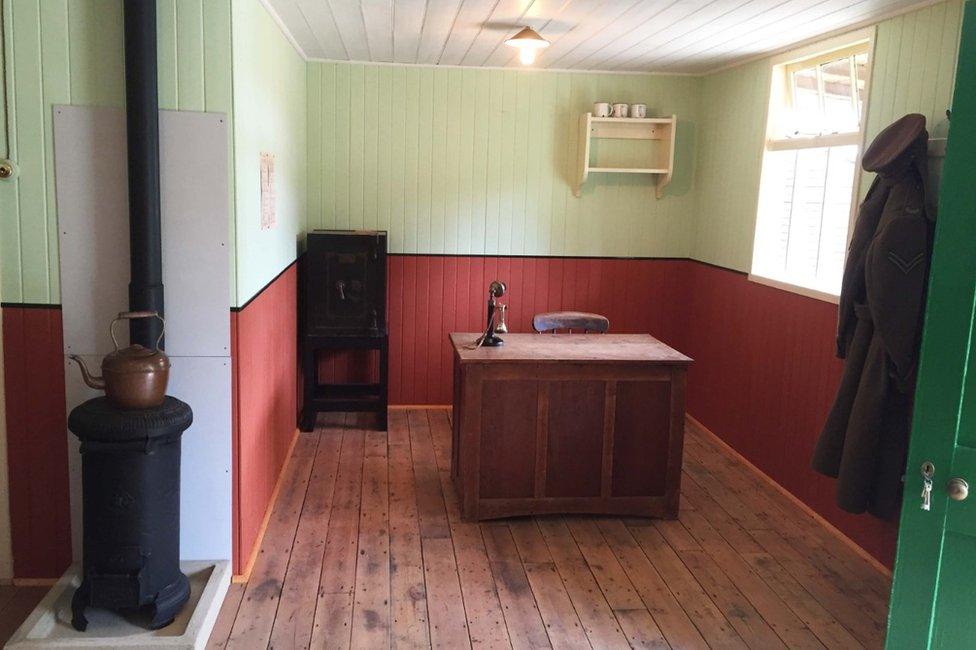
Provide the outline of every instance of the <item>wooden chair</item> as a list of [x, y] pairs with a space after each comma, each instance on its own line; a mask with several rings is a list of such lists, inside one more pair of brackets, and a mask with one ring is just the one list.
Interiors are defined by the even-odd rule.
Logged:
[[561, 311], [536, 314], [533, 319], [533, 327], [536, 332], [550, 332], [554, 333], [558, 330], [579, 331], [586, 333], [606, 333], [609, 328], [609, 320], [604, 316], [598, 314], [572, 311]]

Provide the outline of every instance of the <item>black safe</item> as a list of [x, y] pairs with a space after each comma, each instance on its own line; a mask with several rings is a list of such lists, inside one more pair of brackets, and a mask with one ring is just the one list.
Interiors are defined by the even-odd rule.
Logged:
[[[303, 263], [302, 327], [303, 409], [300, 426], [303, 431], [312, 431], [317, 412], [364, 411], [377, 413], [380, 426], [385, 430], [388, 399], [388, 340], [386, 312], [387, 233], [383, 231], [352, 231], [322, 230], [308, 233]], [[355, 350], [375, 350], [379, 352], [379, 380], [365, 383], [319, 383], [318, 355], [321, 350]]]
[[307, 284], [306, 303], [306, 333], [313, 336], [346, 335], [376, 335], [386, 331], [386, 277], [387, 233], [383, 231], [314, 231], [307, 236], [307, 247], [305, 258]]

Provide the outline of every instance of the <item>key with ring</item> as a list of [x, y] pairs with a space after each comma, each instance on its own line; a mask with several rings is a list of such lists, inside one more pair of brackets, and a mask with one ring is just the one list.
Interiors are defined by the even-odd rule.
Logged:
[[923, 478], [923, 487], [921, 495], [922, 500], [921, 509], [924, 511], [931, 511], [931, 500], [933, 485], [933, 479], [935, 471], [935, 467], [930, 461], [926, 461], [921, 467], [921, 471]]

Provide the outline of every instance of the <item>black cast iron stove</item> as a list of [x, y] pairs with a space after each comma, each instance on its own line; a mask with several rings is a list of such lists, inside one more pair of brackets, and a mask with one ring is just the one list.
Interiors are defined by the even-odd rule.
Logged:
[[160, 407], [143, 410], [120, 410], [103, 396], [86, 402], [71, 412], [67, 426], [81, 441], [83, 481], [83, 581], [72, 599], [73, 626], [80, 631], [86, 628], [85, 607], [93, 606], [129, 613], [145, 610], [149, 615], [148, 628], [157, 629], [170, 623], [189, 599], [190, 591], [188, 579], [180, 570], [179, 557], [181, 436], [193, 421], [190, 406], [169, 396]]

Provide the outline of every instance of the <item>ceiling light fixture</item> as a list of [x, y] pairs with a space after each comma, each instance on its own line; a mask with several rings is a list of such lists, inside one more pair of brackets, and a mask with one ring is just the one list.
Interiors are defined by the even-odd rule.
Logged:
[[514, 47], [518, 49], [520, 62], [524, 65], [531, 65], [535, 60], [537, 50], [548, 47], [551, 43], [529, 27], [525, 27], [515, 35], [505, 41], [505, 44]]

